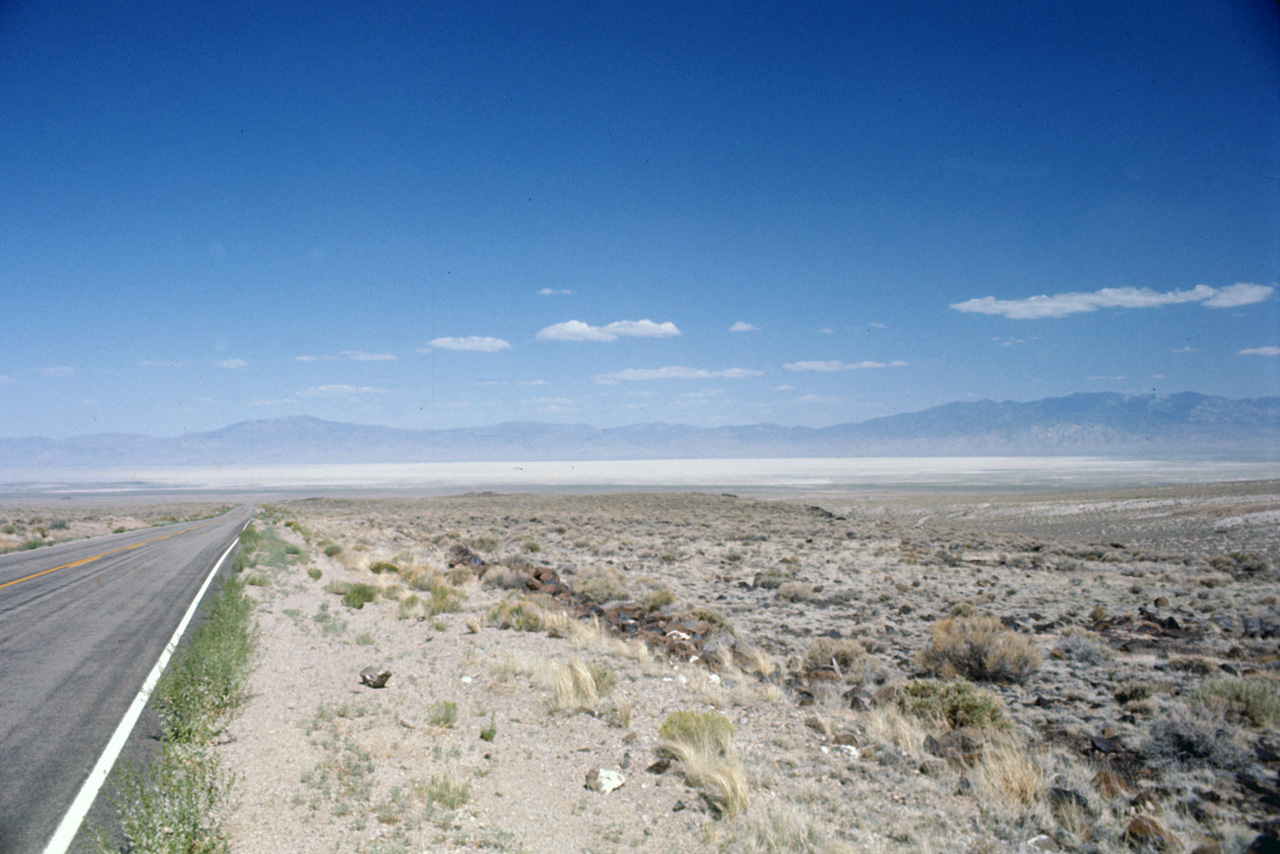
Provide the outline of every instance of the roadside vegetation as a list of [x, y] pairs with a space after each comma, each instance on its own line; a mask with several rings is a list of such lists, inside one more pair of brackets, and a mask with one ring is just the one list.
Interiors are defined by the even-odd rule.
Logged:
[[[244, 582], [235, 575], [224, 579], [206, 610], [206, 619], [191, 635], [156, 686], [153, 698], [160, 715], [162, 736], [155, 757], [142, 768], [127, 764], [117, 771], [114, 788], [109, 797], [119, 816], [121, 838], [117, 843], [101, 825], [89, 831], [93, 851], [108, 853], [142, 851], [158, 854], [216, 854], [229, 848], [220, 824], [232, 803], [233, 775], [222, 767], [213, 745], [244, 701], [256, 647], [256, 635], [251, 619], [252, 602], [244, 594]], [[241, 536], [241, 550], [235, 571], [256, 565], [259, 537], [249, 529]]]

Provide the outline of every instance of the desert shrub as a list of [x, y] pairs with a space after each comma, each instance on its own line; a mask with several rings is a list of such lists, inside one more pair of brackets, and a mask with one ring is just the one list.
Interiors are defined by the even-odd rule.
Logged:
[[494, 552], [500, 545], [498, 538], [486, 535], [481, 535], [467, 539], [465, 544], [475, 551], [486, 552]]
[[1096, 637], [1080, 632], [1073, 632], [1063, 636], [1056, 649], [1064, 656], [1073, 660], [1092, 665], [1100, 665], [1111, 661], [1114, 657], [1113, 651]]
[[604, 697], [612, 693], [617, 684], [617, 675], [612, 669], [603, 663], [591, 662], [586, 665], [592, 677], [598, 697]]
[[537, 541], [531, 539], [523, 541], [522, 545], [523, 551], [530, 554], [534, 554], [541, 551], [541, 546]]
[[335, 581], [325, 587], [326, 592], [342, 596], [342, 603], [348, 607], [359, 610], [365, 604], [374, 601], [378, 594], [377, 589], [370, 584]]
[[801, 661], [801, 672], [809, 673], [834, 662], [842, 674], [847, 674], [854, 665], [866, 655], [866, 651], [862, 644], [855, 640], [847, 639], [818, 638], [809, 647]]
[[790, 577], [791, 572], [774, 568], [770, 568], [759, 574], [755, 581], [756, 586], [762, 589], [779, 589]]
[[721, 612], [713, 608], [703, 606], [692, 609], [681, 616], [677, 619], [703, 621], [709, 624], [713, 630], [719, 630], [731, 635], [736, 635], [733, 625]]
[[428, 609], [426, 604], [420, 597], [415, 594], [410, 594], [400, 599], [397, 614], [397, 619], [403, 620], [410, 619], [425, 619], [428, 615]]
[[659, 729], [660, 744], [659, 751], [680, 763], [683, 774], [690, 784], [703, 790], [726, 815], [733, 816], [743, 811], [747, 806], [748, 790], [746, 779], [736, 754], [733, 725], [723, 716], [713, 713], [678, 711], [668, 716]]
[[442, 613], [459, 611], [466, 596], [455, 588], [441, 581], [431, 587], [428, 605], [429, 615], [434, 616]]
[[651, 593], [646, 602], [646, 610], [651, 613], [659, 610], [674, 603], [675, 599], [674, 595], [669, 589], [664, 587]]
[[777, 594], [778, 598], [788, 602], [802, 601], [807, 599], [813, 595], [815, 591], [814, 585], [803, 582], [793, 581], [789, 581], [780, 585], [777, 589]]
[[457, 773], [451, 769], [443, 775], [433, 776], [425, 786], [424, 797], [430, 804], [438, 804], [448, 809], [457, 809], [466, 804], [469, 799], [469, 784], [459, 779]]
[[487, 615], [488, 622], [496, 627], [523, 631], [539, 631], [543, 626], [543, 611], [522, 597], [510, 596], [508, 598], [492, 606]]
[[598, 569], [585, 571], [574, 586], [574, 591], [579, 598], [588, 603], [600, 604], [614, 600], [626, 599], [628, 594], [621, 582], [620, 574], [615, 571]]
[[50, 522], [49, 527], [50, 530], [66, 530], [70, 527], [68, 521], [64, 519], [57, 519]]
[[[125, 533], [128, 529], [124, 526], [119, 526], [114, 528], [112, 532], [114, 534]], [[5, 533], [14, 533], [10, 529], [9, 531], [5, 531]], [[13, 526], [5, 526], [10, 528]]]
[[1144, 701], [1150, 698], [1154, 692], [1154, 687], [1149, 683], [1134, 681], [1126, 681], [1117, 686], [1113, 693], [1114, 698], [1121, 704]]
[[1234, 677], [1223, 677], [1202, 683], [1188, 695], [1188, 700], [1193, 706], [1216, 710], [1220, 707], [1231, 719], [1243, 721], [1256, 728], [1273, 727], [1280, 722], [1280, 692], [1275, 684], [1261, 679], [1250, 679]]
[[951, 617], [938, 621], [933, 628], [931, 645], [920, 654], [920, 663], [929, 672], [947, 678], [963, 676], [974, 681], [1023, 682], [1040, 668], [1041, 657], [1033, 642], [1005, 628], [999, 620], [991, 616], [976, 615], [965, 617]]
[[898, 692], [896, 703], [901, 710], [917, 717], [953, 728], [965, 726], [1004, 729], [1008, 727], [1001, 702], [994, 694], [979, 688], [967, 680], [960, 678], [947, 681], [928, 679], [911, 681]]
[[480, 582], [486, 586], [496, 587], [504, 589], [523, 589], [526, 584], [526, 575], [516, 568], [503, 564], [496, 564], [486, 568]]
[[1208, 766], [1231, 770], [1238, 768], [1245, 763], [1245, 754], [1233, 738], [1222, 717], [1201, 708], [1193, 709], [1179, 705], [1152, 722], [1149, 738], [1141, 749], [1150, 764], [1159, 767], [1171, 766], [1185, 770]]
[[315, 567], [310, 567], [307, 571], [307, 575], [313, 580], [319, 580], [322, 576], [322, 572], [319, 568]]
[[1216, 570], [1242, 575], [1250, 575], [1270, 570], [1270, 564], [1262, 557], [1253, 553], [1235, 551], [1212, 558], [1208, 562]]
[[451, 727], [456, 722], [458, 713], [456, 703], [451, 701], [444, 701], [433, 704], [428, 711], [428, 721], [432, 726], [443, 727]]
[[1217, 671], [1216, 665], [1206, 659], [1198, 656], [1180, 656], [1170, 660], [1168, 664], [1169, 669], [1194, 675], [1207, 676]]
[[398, 574], [402, 573], [400, 567], [393, 563], [385, 561], [377, 561], [370, 565], [369, 570], [375, 574], [391, 573]]
[[324, 555], [331, 558], [340, 554], [343, 550], [342, 546], [335, 544], [329, 544], [324, 547], [323, 552]]

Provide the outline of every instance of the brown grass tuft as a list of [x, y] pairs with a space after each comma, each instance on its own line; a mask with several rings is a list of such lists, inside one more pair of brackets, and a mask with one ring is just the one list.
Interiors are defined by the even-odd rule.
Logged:
[[934, 625], [932, 644], [919, 655], [920, 665], [933, 674], [946, 678], [961, 676], [977, 681], [1006, 682], [1024, 682], [1040, 668], [1041, 656], [1032, 641], [1004, 628], [1000, 620], [984, 615], [945, 618]]

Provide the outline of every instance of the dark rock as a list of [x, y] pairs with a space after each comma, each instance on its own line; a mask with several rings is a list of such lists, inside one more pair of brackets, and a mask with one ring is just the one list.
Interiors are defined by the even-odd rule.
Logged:
[[1054, 786], [1049, 789], [1048, 795], [1051, 805], [1056, 808], [1073, 807], [1088, 809], [1088, 800], [1084, 795], [1074, 789], [1058, 786]]
[[1124, 752], [1124, 748], [1116, 740], [1100, 735], [1096, 735], [1091, 738], [1091, 744], [1094, 750], [1104, 754], [1116, 754]]
[[664, 757], [656, 761], [646, 768], [646, 772], [657, 775], [664, 774], [671, 767], [671, 759]]
[[384, 687], [391, 675], [391, 671], [387, 669], [370, 666], [360, 671], [359, 675], [362, 683], [370, 688], [379, 689]]
[[484, 560], [462, 544], [455, 544], [450, 550], [447, 558], [449, 567], [452, 568], [460, 565], [464, 565], [473, 568], [477, 568], [485, 566]]
[[1152, 818], [1145, 816], [1138, 816], [1131, 820], [1125, 832], [1125, 839], [1132, 847], [1137, 848], [1149, 847], [1161, 852], [1181, 851], [1181, 843], [1173, 834]]
[[1264, 835], [1258, 835], [1243, 854], [1280, 854], [1280, 839]]

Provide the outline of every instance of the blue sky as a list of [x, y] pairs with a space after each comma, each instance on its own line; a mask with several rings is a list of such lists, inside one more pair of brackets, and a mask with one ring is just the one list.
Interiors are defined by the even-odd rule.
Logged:
[[19, 0], [0, 5], [0, 435], [181, 434], [244, 420], [300, 415], [409, 427], [450, 427], [511, 421], [835, 424], [974, 398], [1027, 400], [1082, 391], [1198, 391], [1242, 398], [1280, 394], [1280, 17], [1274, 2], [866, 3], [203, 3], [92, 4]]

